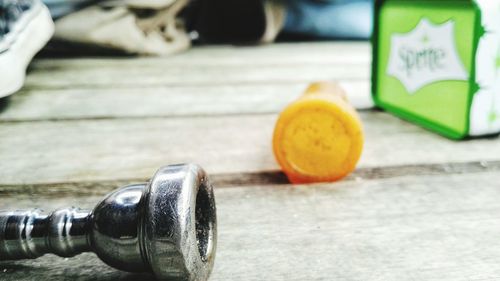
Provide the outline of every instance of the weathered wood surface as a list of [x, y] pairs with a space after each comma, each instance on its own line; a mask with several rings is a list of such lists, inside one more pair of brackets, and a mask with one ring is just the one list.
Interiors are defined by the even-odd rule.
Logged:
[[[256, 48], [244, 47], [213, 47], [194, 49], [187, 53], [169, 58], [95, 58], [39, 59], [34, 62], [25, 88], [3, 104], [0, 114], [0, 209], [18, 209], [33, 206], [49, 209], [71, 205], [90, 208], [106, 193], [120, 185], [146, 180], [161, 165], [179, 162], [197, 162], [209, 171], [216, 186], [220, 234], [216, 265], [212, 280], [500, 280], [500, 247], [495, 246], [500, 229], [500, 142], [496, 137], [458, 142], [448, 140], [382, 112], [365, 110], [361, 113], [366, 133], [366, 146], [358, 169], [345, 180], [338, 183], [291, 187], [279, 171], [271, 151], [272, 130], [278, 111], [299, 95], [309, 82], [324, 79], [341, 81], [348, 90], [350, 100], [360, 109], [373, 106], [369, 97], [370, 48], [364, 43], [310, 43], [273, 45]], [[60, 259], [51, 255], [32, 262], [0, 262], [0, 280], [150, 280], [150, 276], [126, 274], [107, 267], [89, 253], [72, 259]]]
[[369, 108], [373, 106], [368, 82], [370, 63], [369, 45], [354, 43], [342, 43], [334, 47], [330, 44], [317, 43], [315, 44], [285, 44], [267, 46], [258, 48], [210, 47], [167, 58], [62, 59], [44, 59], [36, 61], [33, 65], [24, 90], [12, 98], [12, 110], [0, 116], [1, 120], [7, 120], [57, 118], [83, 118], [117, 116], [157, 116], [191, 114], [266, 113], [279, 111], [284, 105], [298, 96], [310, 81], [319, 80], [336, 80], [341, 82], [348, 91], [349, 98], [356, 108]]
[[[212, 116], [177, 118], [159, 118], [52, 121], [3, 123], [0, 127], [0, 149], [2, 156], [0, 171], [1, 185], [45, 184], [50, 183], [147, 178], [158, 167], [166, 163], [193, 162], [201, 164], [212, 174], [230, 173], [237, 177], [241, 173], [277, 170], [271, 147], [272, 133], [276, 115], [260, 115]], [[359, 168], [416, 164], [451, 163], [477, 161], [491, 161], [500, 160], [500, 142], [495, 138], [459, 142], [448, 140], [382, 112], [367, 112], [362, 114], [366, 133], [366, 144]]]
[[[500, 172], [483, 174], [441, 175], [427, 177], [409, 176], [383, 180], [374, 180], [321, 185], [299, 186], [232, 187], [216, 190], [219, 220], [219, 241], [216, 264], [211, 280], [380, 280], [389, 281], [412, 280], [455, 280], [472, 281], [500, 279], [500, 248], [497, 243], [500, 226], [500, 191], [498, 187]], [[105, 266], [94, 255], [83, 255], [73, 259], [65, 259], [48, 256], [35, 261], [0, 263], [0, 280], [10, 281], [21, 280], [152, 280], [147, 276], [122, 273]], [[90, 208], [98, 201], [99, 197], [38, 198], [20, 197], [10, 198], [2, 197], [0, 203], [8, 208], [39, 206], [51, 209], [75, 204]]]
[[299, 66], [304, 65], [312, 65], [321, 66], [332, 62], [351, 65], [355, 64], [368, 66], [371, 62], [371, 49], [370, 44], [363, 42], [323, 42], [298, 43], [285, 43], [256, 46], [226, 46], [222, 45], [198, 47], [194, 50], [169, 57], [163, 58], [152, 57], [136, 60], [125, 57], [105, 58], [107, 57], [89, 58], [83, 60], [70, 58], [66, 59], [44, 59], [36, 61], [31, 68], [58, 69], [62, 67], [75, 68], [96, 68], [100, 66], [114, 66], [118, 67], [129, 66], [150, 66], [162, 68], [166, 65], [185, 66], [197, 66], [204, 65], [213, 66], [274, 65], [278, 64]]
[[[188, 86], [161, 86], [139, 87], [134, 86], [121, 88], [114, 87], [106, 88], [90, 88], [48, 89], [44, 90], [36, 89], [26, 89], [10, 98], [9, 103], [9, 110], [0, 115], [0, 121], [15, 121], [71, 119], [170, 117], [210, 115], [247, 114], [256, 114], [275, 113], [280, 111], [290, 102], [298, 97], [307, 88], [307, 83], [297, 82], [293, 83], [275, 83], [251, 85]], [[366, 109], [373, 106], [370, 94], [369, 83], [365, 81], [349, 81], [341, 84], [348, 92], [351, 103], [360, 109]]]
[[[339, 81], [344, 81], [369, 78], [369, 65], [354, 65], [330, 64], [318, 66], [314, 65], [256, 65], [241, 66], [237, 65], [231, 66], [168, 66], [168, 59], [163, 67], [158, 66], [152, 67], [147, 63], [136, 66], [124, 64], [121, 69], [118, 65], [109, 66], [105, 65], [94, 68], [55, 68], [48, 71], [41, 71], [27, 78], [27, 88], [46, 88], [55, 89], [77, 87], [104, 87], [113, 86], [117, 88], [132, 86], [172, 86], [189, 84], [202, 86], [209, 85], [234, 84], [264, 83], [275, 82], [283, 83], [296, 82], [307, 82], [313, 80], [330, 80], [333, 76]], [[146, 59], [138, 59], [139, 63]], [[103, 71], [107, 75], [102, 75]]]
[[36, 62], [31, 66], [33, 73], [27, 78], [26, 89], [60, 89], [85, 87], [86, 88], [111, 88], [192, 85], [206, 86], [215, 85], [229, 85], [279, 83], [294, 83], [301, 82], [306, 83], [312, 80], [337, 80], [341, 81], [362, 80], [366, 82], [370, 75], [370, 49], [368, 44], [362, 43], [342, 43], [337, 48], [328, 43], [317, 43], [315, 44], [280, 44], [276, 46], [250, 47], [243, 48], [227, 47], [204, 48], [177, 56], [164, 58], [143, 58], [79, 59], [43, 59]]

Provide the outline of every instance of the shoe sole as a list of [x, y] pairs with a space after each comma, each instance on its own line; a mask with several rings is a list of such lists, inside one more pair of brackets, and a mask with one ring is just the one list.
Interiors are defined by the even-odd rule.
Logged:
[[38, 3], [31, 9], [25, 15], [27, 22], [19, 32], [16, 39], [5, 52], [0, 53], [0, 98], [8, 96], [16, 92], [21, 89], [25, 81], [26, 71], [28, 65], [36, 53], [41, 50], [50, 39], [54, 32], [54, 24], [47, 7], [40, 3]]

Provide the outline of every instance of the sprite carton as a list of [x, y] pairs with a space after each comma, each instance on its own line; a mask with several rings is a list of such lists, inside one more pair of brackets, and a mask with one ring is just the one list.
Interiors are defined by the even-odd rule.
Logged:
[[453, 139], [460, 139], [471, 136], [482, 136], [500, 133], [500, 0], [377, 0], [376, 5], [375, 26], [373, 40], [372, 92], [375, 102], [378, 106], [399, 116]]

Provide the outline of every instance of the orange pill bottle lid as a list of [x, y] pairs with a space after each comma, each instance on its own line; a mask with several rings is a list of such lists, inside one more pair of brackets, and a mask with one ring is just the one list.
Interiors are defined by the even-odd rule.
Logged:
[[278, 162], [291, 182], [299, 183], [334, 181], [344, 177], [354, 170], [361, 154], [364, 140], [361, 121], [353, 107], [347, 102], [344, 92], [335, 84], [323, 82], [312, 84], [304, 95], [287, 107], [280, 115], [275, 128], [273, 140], [273, 150]]

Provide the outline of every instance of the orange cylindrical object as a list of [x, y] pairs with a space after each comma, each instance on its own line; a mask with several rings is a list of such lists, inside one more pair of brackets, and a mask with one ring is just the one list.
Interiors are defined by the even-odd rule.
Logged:
[[301, 97], [286, 107], [280, 115], [275, 127], [273, 139], [273, 151], [279, 165], [292, 183], [330, 182], [338, 180], [344, 177], [354, 170], [362, 152], [364, 140], [364, 136], [361, 121], [356, 111], [348, 102], [344, 91], [338, 84], [329, 82], [312, 83]]

